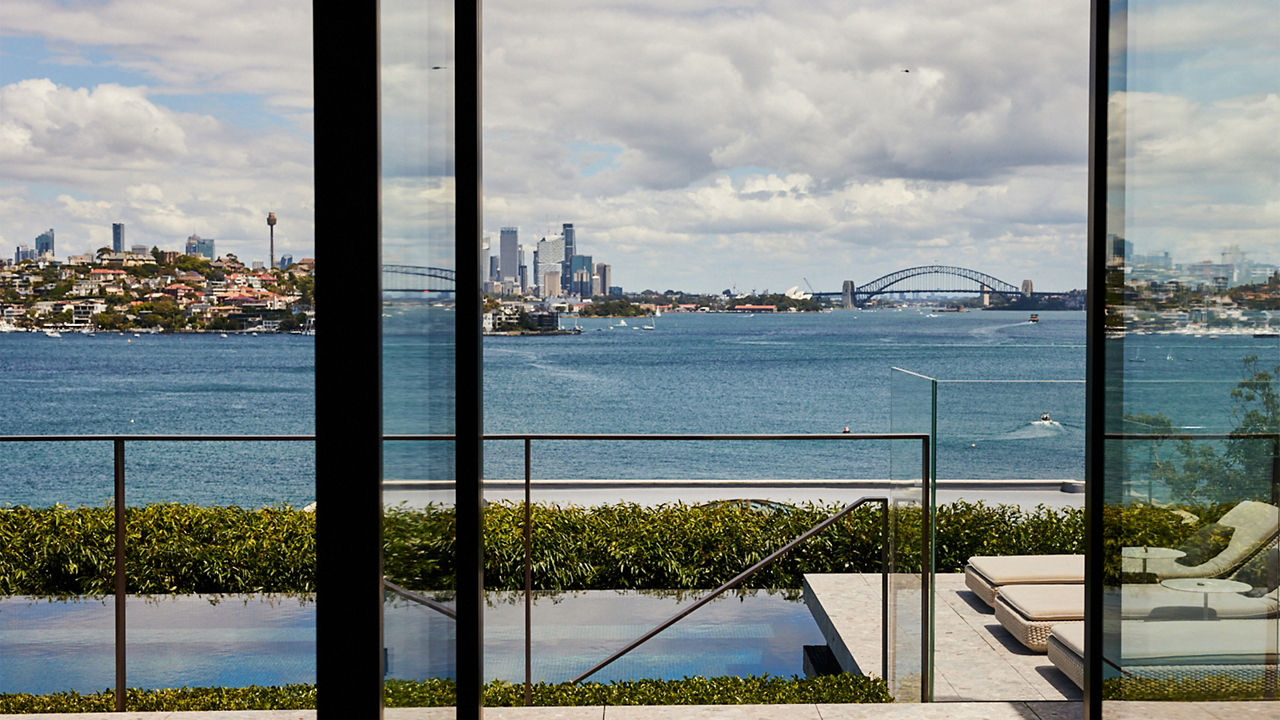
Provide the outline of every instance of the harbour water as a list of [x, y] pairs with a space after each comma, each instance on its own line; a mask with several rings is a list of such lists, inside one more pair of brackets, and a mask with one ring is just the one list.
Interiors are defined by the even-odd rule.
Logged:
[[[938, 386], [938, 476], [942, 479], [1083, 479], [1085, 313], [1043, 311], [1037, 324], [1020, 312], [934, 313], [912, 310], [779, 315], [667, 314], [649, 326], [649, 319], [579, 319], [583, 334], [551, 337], [492, 337], [485, 340], [485, 425], [490, 433], [816, 433], [889, 431], [906, 402], [891, 380], [893, 366], [947, 381]], [[0, 409], [0, 434], [306, 434], [315, 430], [314, 338], [298, 336], [131, 335], [63, 336], [0, 334], [0, 368], [7, 385]], [[881, 479], [892, 474], [888, 443], [835, 442], [685, 443], [669, 442], [543, 442], [534, 448], [534, 479]], [[126, 447], [129, 503], [169, 501], [256, 506], [280, 502], [301, 506], [313, 501], [314, 453], [310, 443], [131, 443]], [[1253, 353], [1267, 369], [1280, 357], [1280, 340], [1239, 335], [1145, 335], [1125, 339], [1126, 412], [1163, 413], [1178, 426], [1229, 430], [1233, 421], [1232, 388], [1246, 373], [1240, 359]], [[448, 432], [452, 390], [448, 375], [451, 312], [419, 303], [389, 304], [384, 317], [384, 379], [388, 432]], [[111, 484], [110, 444], [9, 443], [0, 456], [0, 503], [98, 505], [108, 501]], [[450, 479], [450, 458], [421, 443], [388, 444], [384, 476], [391, 480]], [[520, 443], [491, 441], [486, 449], [486, 478], [515, 480], [524, 477]]]

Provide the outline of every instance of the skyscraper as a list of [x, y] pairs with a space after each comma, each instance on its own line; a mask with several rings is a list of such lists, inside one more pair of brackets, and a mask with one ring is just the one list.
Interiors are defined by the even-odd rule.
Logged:
[[125, 227], [123, 223], [112, 223], [112, 248], [113, 252], [118, 253], [124, 252], [125, 244]]
[[576, 254], [576, 240], [574, 227], [572, 223], [563, 223], [564, 253], [563, 259], [567, 263], [573, 255]]
[[[543, 239], [538, 242], [535, 258], [534, 275], [534, 281], [539, 287], [539, 295], [544, 298], [558, 295], [562, 288], [561, 279], [564, 275], [564, 239], [561, 235]], [[555, 273], [555, 287], [547, 286], [547, 278], [551, 273]]]
[[600, 290], [598, 294], [607, 295], [611, 286], [612, 282], [611, 265], [603, 263], [597, 263], [595, 266], [595, 275], [598, 276], [600, 284]]
[[562, 274], [562, 287], [568, 294], [572, 294], [572, 274], [571, 259], [576, 253], [576, 236], [574, 227], [572, 223], [563, 223], [564, 250]]
[[188, 255], [193, 256], [203, 256], [204, 258], [212, 260], [216, 257], [214, 247], [214, 239], [210, 238], [203, 238], [193, 233], [187, 240], [184, 252]]
[[[592, 296], [590, 282], [594, 268], [591, 256], [575, 255], [569, 259], [569, 271], [572, 283], [569, 289], [569, 293], [585, 298]], [[585, 287], [582, 283], [580, 273], [585, 275], [586, 282]]]
[[36, 258], [47, 253], [54, 254], [54, 231], [52, 228], [39, 235], [35, 238], [35, 250]]
[[518, 227], [502, 227], [500, 233], [500, 281], [515, 280], [518, 274]]

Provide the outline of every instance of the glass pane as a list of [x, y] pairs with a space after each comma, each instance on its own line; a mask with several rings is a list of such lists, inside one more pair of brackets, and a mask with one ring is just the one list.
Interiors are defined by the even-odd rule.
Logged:
[[[922, 443], [916, 440], [893, 441], [891, 445], [889, 500], [891, 505], [888, 651], [885, 678], [895, 699], [906, 703], [932, 700], [932, 544], [933, 523], [921, 526], [926, 510], [931, 519], [936, 506], [932, 473], [934, 448], [937, 382], [931, 378], [894, 368], [891, 373], [891, 433], [923, 433], [930, 437], [930, 474], [924, 478]], [[930, 556], [923, 558], [921, 539], [927, 536], [930, 541]]]
[[[1276, 24], [1280, 6], [1272, 1], [1250, 0], [1236, 3], [1112, 3], [1106, 222], [1106, 367], [1103, 581], [1103, 696], [1109, 700], [1238, 701], [1274, 699], [1276, 691], [1279, 583], [1276, 465], [1280, 435], [1280, 350], [1271, 321], [1276, 294], [1276, 197], [1280, 184], [1275, 139], [1279, 134]], [[1116, 702], [1106, 705], [1108, 717], [1149, 716], [1149, 706]]]
[[[380, 3], [381, 161], [383, 296], [382, 331], [383, 428], [387, 434], [448, 435], [455, 431], [455, 215], [453, 3], [440, 0], [391, 0]], [[384, 615], [385, 676], [388, 682], [452, 683], [456, 676], [456, 627], [452, 618], [455, 585], [454, 524], [454, 443], [446, 438], [385, 441], [382, 475], [384, 494], [384, 576], [388, 582]]]

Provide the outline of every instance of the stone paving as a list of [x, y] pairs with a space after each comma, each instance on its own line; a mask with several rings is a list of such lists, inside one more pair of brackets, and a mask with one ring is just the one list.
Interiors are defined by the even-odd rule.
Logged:
[[[963, 573], [945, 573], [935, 577], [935, 701], [1058, 701], [1082, 699], [1081, 691], [1042, 654], [1026, 649], [998, 623], [992, 610], [963, 585]], [[816, 574], [804, 576], [804, 598], [837, 660], [845, 670], [881, 676], [880, 574]], [[919, 592], [903, 600], [898, 609], [909, 628], [900, 635], [906, 660], [898, 660], [898, 668], [919, 662]]]

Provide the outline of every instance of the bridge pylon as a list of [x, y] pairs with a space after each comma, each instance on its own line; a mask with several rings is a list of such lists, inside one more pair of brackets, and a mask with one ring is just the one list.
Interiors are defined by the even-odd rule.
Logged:
[[842, 307], [845, 309], [853, 309], [855, 306], [854, 292], [856, 288], [855, 281], [847, 280], [843, 282], [842, 291]]

